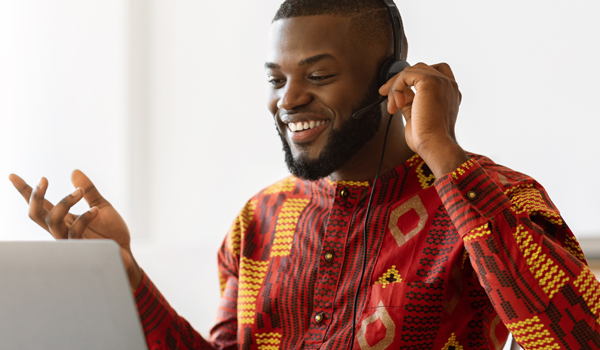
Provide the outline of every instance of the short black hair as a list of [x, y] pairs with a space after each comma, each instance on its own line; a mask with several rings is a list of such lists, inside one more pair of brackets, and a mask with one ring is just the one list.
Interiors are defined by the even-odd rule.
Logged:
[[[387, 48], [391, 47], [393, 38], [392, 27], [388, 9], [382, 0], [285, 0], [281, 5], [273, 18], [273, 22], [282, 19], [305, 16], [322, 15], [329, 15], [346, 17], [351, 18], [352, 31], [361, 44], [371, 44], [380, 45]], [[402, 36], [404, 60], [406, 57], [408, 49], [408, 43], [405, 35]]]

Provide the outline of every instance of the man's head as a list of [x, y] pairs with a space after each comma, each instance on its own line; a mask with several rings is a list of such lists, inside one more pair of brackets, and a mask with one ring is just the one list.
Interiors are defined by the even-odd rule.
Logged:
[[382, 114], [379, 109], [358, 120], [350, 118], [353, 112], [373, 102], [378, 96], [378, 71], [382, 62], [393, 54], [392, 30], [387, 9], [382, 0], [287, 0], [282, 4], [273, 21], [270, 34], [267, 62], [265, 66], [270, 84], [268, 106], [275, 118], [278, 131], [282, 139], [289, 169], [296, 176], [312, 180], [326, 176], [339, 169], [361, 149], [376, 133], [381, 123]]

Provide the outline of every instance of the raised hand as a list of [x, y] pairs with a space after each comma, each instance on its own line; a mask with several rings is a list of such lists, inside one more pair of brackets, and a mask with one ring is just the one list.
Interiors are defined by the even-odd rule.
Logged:
[[[55, 205], [44, 198], [48, 185], [47, 179], [43, 178], [33, 190], [25, 181], [15, 174], [11, 174], [9, 178], [15, 187], [29, 204], [29, 217], [41, 227], [47, 231], [56, 239], [111, 239], [117, 242], [121, 249], [121, 253], [130, 282], [132, 288], [135, 289], [141, 281], [142, 275], [140, 269], [132, 255], [130, 247], [130, 236], [128, 228], [121, 216], [107, 200], [103, 198], [88, 177], [79, 170], [75, 170], [72, 175], [72, 182], [77, 189], [72, 194], [68, 195]], [[91, 209], [80, 215], [74, 215], [69, 212], [72, 206], [79, 202], [83, 197], [89, 205]]]
[[[423, 158], [434, 174], [438, 178], [453, 170], [469, 158], [456, 141], [454, 130], [462, 97], [450, 66], [444, 63], [429, 66], [423, 63], [419, 63], [407, 68], [392, 78], [380, 88], [379, 93], [388, 96], [388, 112], [394, 115], [400, 108], [406, 120], [405, 135], [408, 146]], [[414, 87], [414, 92], [410, 87]]]

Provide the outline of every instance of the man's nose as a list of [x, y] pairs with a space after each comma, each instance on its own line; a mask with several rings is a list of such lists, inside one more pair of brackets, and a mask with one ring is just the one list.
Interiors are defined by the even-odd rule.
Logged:
[[282, 94], [277, 104], [277, 108], [285, 110], [292, 110], [298, 107], [309, 103], [313, 99], [306, 87], [302, 82], [296, 80], [290, 79], [282, 90]]

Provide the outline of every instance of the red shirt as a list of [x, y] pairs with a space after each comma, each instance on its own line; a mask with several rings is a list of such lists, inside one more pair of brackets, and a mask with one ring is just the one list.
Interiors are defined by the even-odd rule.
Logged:
[[318, 349], [346, 349], [351, 341], [352, 303], [361, 271], [362, 234], [367, 234], [367, 266], [359, 296], [354, 349], [501, 349], [510, 330], [524, 349], [600, 349], [600, 285], [588, 268], [579, 245], [541, 185], [531, 178], [476, 155], [452, 173], [436, 180], [424, 161], [416, 155], [399, 167], [381, 177], [376, 187], [367, 232], [362, 231], [371, 182], [332, 182], [326, 179], [312, 182], [290, 177], [261, 191], [248, 202], [235, 221], [218, 254], [222, 296], [216, 323], [209, 340], [205, 340], [173, 310], [146, 276], [135, 294], [149, 349]]

